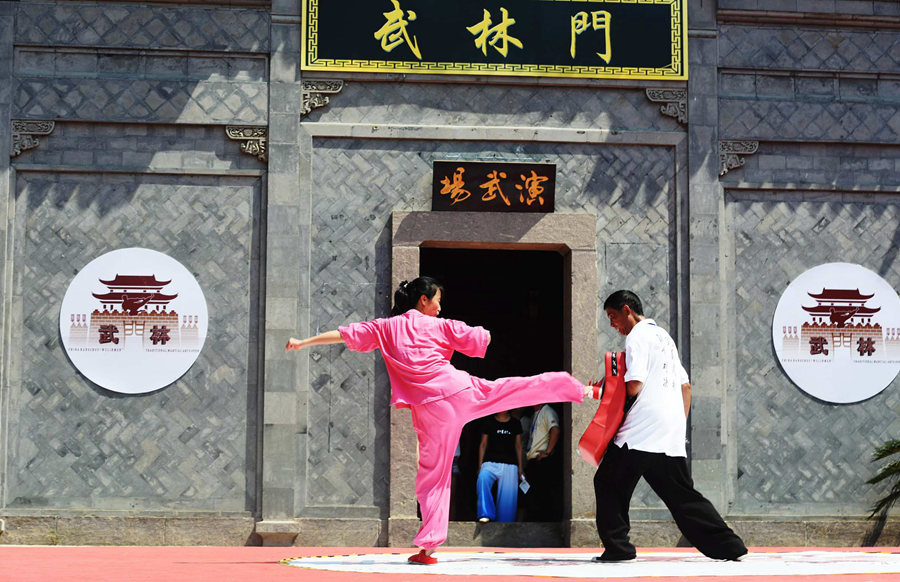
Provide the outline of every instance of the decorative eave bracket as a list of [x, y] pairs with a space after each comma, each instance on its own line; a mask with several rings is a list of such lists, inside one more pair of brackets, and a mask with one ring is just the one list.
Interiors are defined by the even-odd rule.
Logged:
[[267, 127], [255, 126], [226, 126], [226, 133], [229, 138], [241, 142], [240, 147], [241, 151], [246, 154], [255, 156], [261, 161], [267, 161], [267, 139], [268, 131]]
[[660, 112], [664, 115], [675, 118], [680, 123], [686, 125], [688, 120], [687, 99], [687, 90], [683, 89], [651, 88], [646, 88], [646, 97], [652, 102], [657, 103], [663, 103], [660, 107]]
[[46, 135], [50, 135], [55, 127], [55, 122], [51, 120], [12, 120], [12, 140], [10, 153], [10, 157], [14, 157], [19, 155], [24, 151], [38, 147], [40, 141], [34, 136]]
[[344, 82], [340, 80], [308, 79], [310, 80], [302, 80], [301, 85], [302, 95], [301, 116], [308, 115], [313, 109], [323, 107], [329, 103], [329, 94], [337, 94], [342, 90]]
[[743, 156], [755, 154], [759, 146], [759, 141], [744, 141], [719, 141], [719, 147], [720, 169], [719, 175], [723, 176], [729, 171], [743, 166], [745, 162]]

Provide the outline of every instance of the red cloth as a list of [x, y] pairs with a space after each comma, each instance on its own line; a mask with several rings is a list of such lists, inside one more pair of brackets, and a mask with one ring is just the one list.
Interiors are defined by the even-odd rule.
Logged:
[[605, 357], [605, 372], [603, 392], [598, 409], [579, 442], [578, 448], [583, 459], [594, 466], [598, 466], [610, 442], [613, 438], [621, 425], [624, 415], [624, 408], [626, 393], [626, 389], [624, 377], [626, 369], [624, 352], [606, 352]]

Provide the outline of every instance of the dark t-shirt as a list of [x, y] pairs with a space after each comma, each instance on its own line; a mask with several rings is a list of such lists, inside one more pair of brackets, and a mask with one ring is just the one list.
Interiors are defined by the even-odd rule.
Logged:
[[489, 435], [483, 461], [519, 465], [515, 446], [516, 436], [522, 434], [522, 429], [520, 421], [512, 416], [507, 422], [499, 422], [493, 415], [483, 420], [482, 425], [482, 434]]

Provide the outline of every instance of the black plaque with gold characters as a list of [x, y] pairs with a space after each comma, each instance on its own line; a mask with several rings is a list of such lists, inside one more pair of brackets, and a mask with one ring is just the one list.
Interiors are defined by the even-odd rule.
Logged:
[[556, 177], [556, 165], [551, 163], [459, 161], [433, 161], [432, 211], [524, 212], [539, 213], [554, 212]]
[[599, 78], [635, 78], [653, 80], [687, 80], [687, 0], [303, 0], [303, 69], [313, 71], [350, 71], [392, 73], [450, 74]]

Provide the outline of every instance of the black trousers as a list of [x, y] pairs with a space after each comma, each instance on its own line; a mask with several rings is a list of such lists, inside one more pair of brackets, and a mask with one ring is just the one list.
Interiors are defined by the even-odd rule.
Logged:
[[644, 477], [653, 490], [667, 506], [679, 528], [688, 541], [708, 557], [715, 559], [735, 559], [747, 553], [744, 543], [725, 523], [712, 504], [695, 489], [684, 457], [670, 457], [660, 453], [650, 453], [616, 446], [611, 443], [594, 477], [594, 485], [596, 500], [596, 522], [599, 535], [606, 552], [614, 556], [635, 556], [635, 546], [629, 542], [630, 521], [628, 513], [632, 495], [640, 478]]

